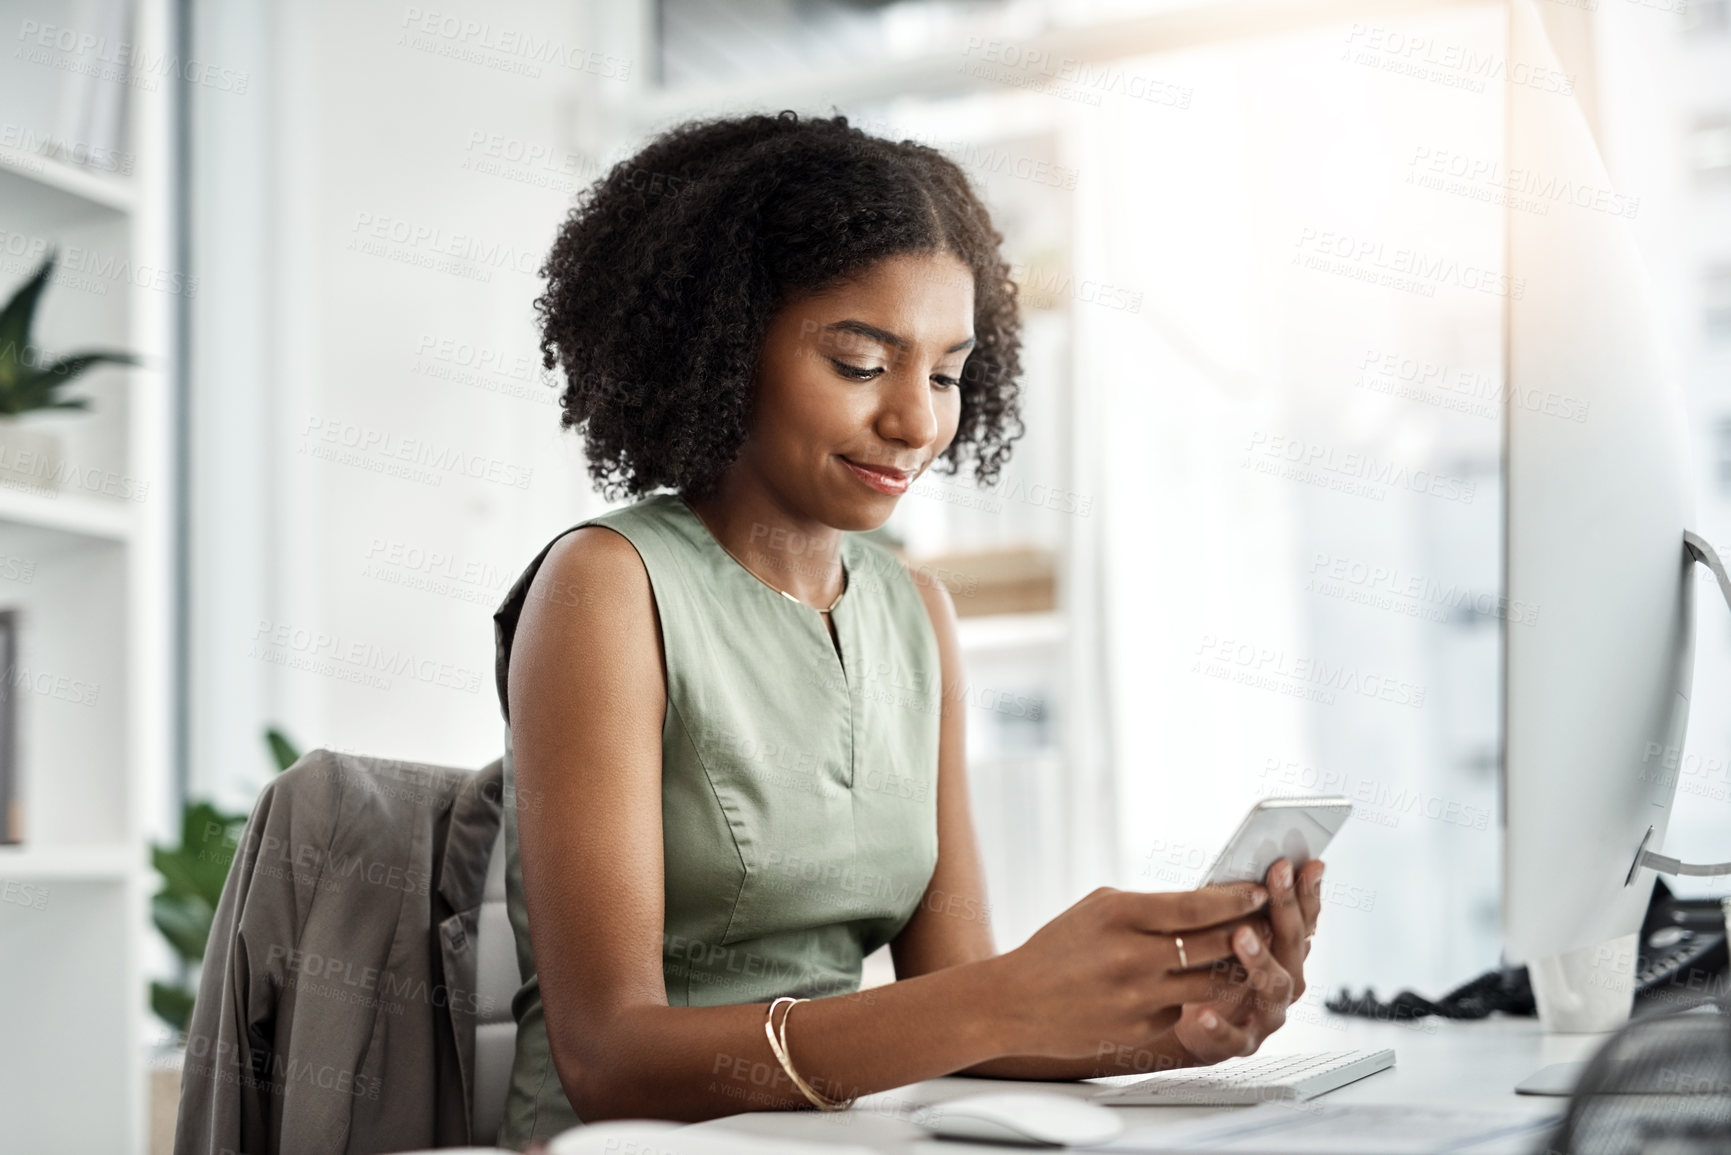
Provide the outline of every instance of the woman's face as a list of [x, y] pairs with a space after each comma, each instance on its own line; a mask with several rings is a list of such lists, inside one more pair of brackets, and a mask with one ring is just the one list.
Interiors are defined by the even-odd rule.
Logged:
[[883, 525], [908, 487], [952, 442], [959, 424], [961, 371], [973, 344], [974, 284], [971, 269], [951, 253], [887, 257], [850, 281], [789, 302], [770, 322], [760, 358], [755, 410], [736, 468], [750, 470], [790, 512], [840, 530], [864, 530]]

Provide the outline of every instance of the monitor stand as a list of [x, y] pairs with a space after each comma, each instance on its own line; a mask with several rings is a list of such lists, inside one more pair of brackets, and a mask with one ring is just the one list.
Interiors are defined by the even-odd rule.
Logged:
[[[1636, 933], [1585, 948], [1529, 962], [1529, 974], [1542, 1025], [1549, 1032], [1566, 1034], [1614, 1031], [1628, 1021], [1632, 1010], [1634, 979], [1640, 938]], [[1632, 884], [1643, 866], [1660, 874], [1704, 877], [1731, 875], [1731, 862], [1715, 864], [1689, 864], [1647, 848], [1655, 829], [1649, 827], [1631, 862], [1625, 885]], [[1731, 609], [1731, 577], [1712, 546], [1697, 533], [1684, 531], [1684, 554], [1689, 561], [1706, 566], [1713, 574], [1727, 605]], [[1560, 1064], [1541, 1070], [1516, 1089], [1527, 1094], [1566, 1094], [1582, 1064]]]
[[1552, 956], [1529, 960], [1528, 972], [1540, 1020], [1546, 1032], [1560, 1034], [1605, 1033], [1616, 1029], [1629, 1020], [1632, 1008], [1639, 939], [1636, 932], [1606, 942]]
[[[1645, 866], [1662, 875], [1708, 877], [1731, 875], [1731, 862], [1712, 864], [1687, 864], [1647, 848], [1655, 829], [1650, 826], [1638, 847], [1624, 885], [1632, 884], [1638, 871]], [[1685, 556], [1692, 561], [1706, 566], [1714, 575], [1727, 605], [1731, 609], [1731, 577], [1717, 554], [1706, 540], [1691, 531], [1684, 531]]]

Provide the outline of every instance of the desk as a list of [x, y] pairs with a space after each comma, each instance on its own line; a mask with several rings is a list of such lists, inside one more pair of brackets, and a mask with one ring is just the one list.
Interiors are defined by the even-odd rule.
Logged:
[[[1587, 1059], [1608, 1035], [1544, 1035], [1536, 1019], [1498, 1017], [1474, 1022], [1451, 1022], [1429, 1019], [1397, 1025], [1336, 1017], [1324, 1012], [1286, 1026], [1263, 1045], [1265, 1053], [1394, 1048], [1397, 1066], [1332, 1093], [1320, 1101], [1332, 1103], [1415, 1103], [1447, 1101], [1518, 1108], [1540, 1114], [1562, 1109], [1565, 1099], [1517, 1096], [1512, 1088], [1543, 1065]], [[1021, 1088], [1086, 1097], [1095, 1089], [1088, 1084], [1015, 1082], [948, 1076], [862, 1098], [851, 1111], [838, 1113], [796, 1112], [751, 1113], [700, 1123], [698, 1127], [805, 1141], [815, 1146], [850, 1144], [893, 1153], [964, 1150], [960, 1144], [922, 1145], [930, 1136], [902, 1116], [913, 1109], [968, 1094]], [[1176, 1123], [1237, 1108], [1122, 1107], [1128, 1129], [1163, 1122]], [[967, 1151], [1030, 1149], [971, 1144]]]

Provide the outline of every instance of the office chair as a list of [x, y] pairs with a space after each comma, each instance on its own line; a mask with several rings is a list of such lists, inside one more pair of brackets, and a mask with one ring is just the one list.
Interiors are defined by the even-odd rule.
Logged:
[[1592, 1057], [1571, 1097], [1568, 1112], [1544, 1147], [1552, 1155], [1634, 1155], [1662, 1151], [1670, 1155], [1716, 1155], [1731, 1148], [1731, 1005], [1721, 991], [1708, 1004], [1639, 1013], [1609, 1038]]
[[516, 1025], [510, 1004], [521, 983], [513, 935], [506, 908], [504, 830], [502, 825], [493, 845], [478, 918], [476, 983], [480, 1006], [475, 1029], [475, 1070], [473, 1092], [473, 1142], [493, 1143], [503, 1120], [515, 1045]]

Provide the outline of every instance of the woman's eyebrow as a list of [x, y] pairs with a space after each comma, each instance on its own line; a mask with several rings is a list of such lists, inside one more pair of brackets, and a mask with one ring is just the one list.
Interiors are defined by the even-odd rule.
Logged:
[[[826, 325], [826, 330], [849, 332], [868, 338], [890, 347], [906, 350], [910, 344], [904, 337], [851, 318]], [[958, 352], [972, 348], [975, 343], [975, 338], [971, 336], [947, 349], [946, 353]]]

